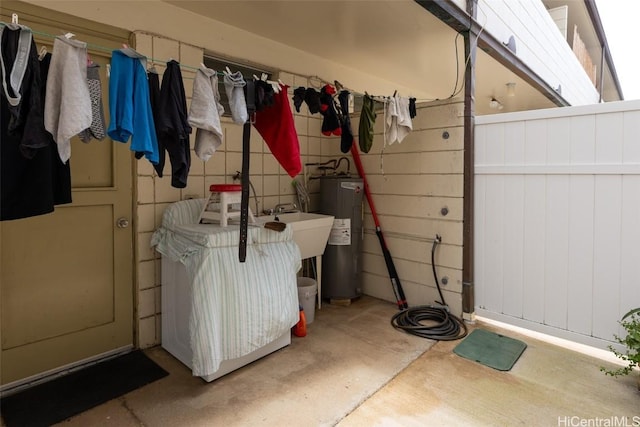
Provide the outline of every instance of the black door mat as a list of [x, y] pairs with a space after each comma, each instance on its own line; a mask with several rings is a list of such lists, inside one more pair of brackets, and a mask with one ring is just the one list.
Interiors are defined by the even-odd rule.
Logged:
[[475, 329], [459, 344], [455, 347], [453, 351], [460, 356], [472, 360], [500, 371], [509, 371], [527, 347], [526, 343], [515, 339], [482, 329]]
[[168, 375], [168, 373], [145, 355], [142, 351], [135, 351], [88, 367], [9, 396], [0, 400], [1, 414], [7, 427], [20, 426], [50, 426], [136, 389]]

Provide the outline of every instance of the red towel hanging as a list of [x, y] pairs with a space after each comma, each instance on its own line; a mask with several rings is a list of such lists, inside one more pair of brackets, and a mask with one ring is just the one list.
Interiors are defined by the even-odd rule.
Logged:
[[302, 169], [298, 136], [295, 129], [293, 117], [287, 94], [288, 86], [284, 85], [279, 92], [274, 94], [274, 104], [255, 113], [255, 121], [254, 125], [280, 164], [292, 178], [299, 174]]

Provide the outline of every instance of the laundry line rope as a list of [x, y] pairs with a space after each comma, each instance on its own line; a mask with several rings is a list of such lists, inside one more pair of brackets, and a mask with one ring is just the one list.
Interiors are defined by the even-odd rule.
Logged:
[[[390, 96], [380, 95], [374, 95], [366, 93], [362, 93], [345, 87], [335, 80], [331, 82], [316, 75], [303, 75], [293, 72], [285, 71], [293, 74], [305, 78], [310, 82], [315, 81], [321, 83], [319, 88], [311, 82], [311, 86], [315, 86], [319, 90], [323, 86], [327, 84], [338, 86], [342, 89], [347, 90], [355, 97], [363, 98], [368, 96], [377, 102], [383, 103], [390, 98]], [[87, 47], [93, 50], [101, 51], [107, 53], [111, 53], [116, 49], [96, 44], [87, 43]], [[42, 37], [54, 40], [58, 37], [65, 35], [56, 35], [40, 31], [36, 31], [30, 28], [32, 34]], [[161, 64], [166, 65], [169, 61], [150, 57], [146, 57], [148, 62], [152, 64]], [[202, 66], [195, 66], [179, 63], [180, 68], [192, 71], [198, 71]], [[432, 98], [428, 99], [416, 99], [417, 102], [428, 102], [442, 100], [441, 98]], [[286, 92], [292, 95], [295, 88], [289, 87]], [[214, 70], [219, 77], [224, 77], [224, 73], [220, 71]], [[247, 76], [243, 75], [244, 80], [254, 78], [254, 76]], [[182, 78], [192, 79], [192, 77], [184, 77]], [[456, 96], [454, 92], [450, 97]]]

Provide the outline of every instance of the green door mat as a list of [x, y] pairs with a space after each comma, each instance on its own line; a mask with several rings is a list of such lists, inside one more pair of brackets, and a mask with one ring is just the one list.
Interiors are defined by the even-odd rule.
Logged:
[[510, 370], [523, 352], [527, 346], [524, 342], [482, 329], [475, 329], [459, 344], [455, 347], [453, 351], [460, 356], [477, 362], [501, 371], [506, 371]]

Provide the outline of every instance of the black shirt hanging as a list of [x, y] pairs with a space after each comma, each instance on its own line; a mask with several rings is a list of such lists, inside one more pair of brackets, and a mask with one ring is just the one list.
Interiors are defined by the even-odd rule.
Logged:
[[[1, 77], [5, 83], [8, 90], [0, 89], [0, 220], [11, 220], [31, 217], [52, 212], [54, 208], [54, 189], [52, 183], [52, 166], [57, 155], [57, 147], [51, 145], [51, 139], [44, 127], [44, 88], [36, 48], [29, 28], [15, 24], [8, 24], [1, 27], [0, 52], [5, 72]], [[19, 55], [24, 55], [24, 75], [18, 87], [11, 87], [11, 76]]]
[[188, 122], [188, 117], [186, 99], [184, 87], [179, 62], [172, 60], [167, 63], [167, 67], [163, 75], [162, 85], [160, 90], [157, 115], [153, 114], [156, 125], [159, 148], [164, 146], [169, 155], [172, 168], [172, 176], [171, 185], [176, 188], [186, 188], [191, 161], [189, 136], [192, 130]]

